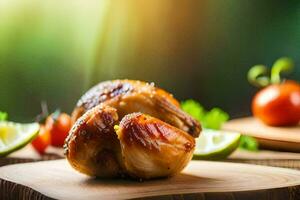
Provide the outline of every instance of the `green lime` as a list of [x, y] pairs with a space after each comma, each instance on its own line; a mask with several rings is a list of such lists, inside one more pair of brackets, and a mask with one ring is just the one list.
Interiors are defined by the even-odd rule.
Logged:
[[12, 152], [21, 148], [27, 144], [38, 134], [39, 128], [40, 127], [38, 123], [33, 123], [25, 124], [10, 122], [5, 121], [1, 121], [0, 124], [0, 156], [4, 156]]
[[200, 135], [199, 138], [196, 138], [196, 147], [194, 153], [193, 159], [206, 160], [218, 160], [226, 158], [228, 156], [238, 147], [241, 134], [236, 132], [223, 131], [219, 130], [204, 129]]

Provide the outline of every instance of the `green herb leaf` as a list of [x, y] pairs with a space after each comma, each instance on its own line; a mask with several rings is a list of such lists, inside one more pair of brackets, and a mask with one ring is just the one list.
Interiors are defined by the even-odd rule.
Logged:
[[206, 111], [200, 103], [191, 99], [181, 102], [181, 107], [182, 109], [193, 117], [200, 122], [202, 120], [204, 116]]
[[213, 109], [207, 112], [206, 113], [203, 118], [202, 123], [205, 128], [207, 128], [219, 130], [224, 122], [228, 121], [229, 117], [229, 115], [225, 112], [219, 108], [213, 108]]
[[219, 108], [214, 108], [210, 111], [206, 111], [200, 103], [194, 100], [189, 100], [183, 101], [181, 104], [181, 108], [186, 112], [192, 116], [201, 123], [204, 128], [215, 129], [220, 129], [223, 123], [227, 121], [229, 119], [229, 115], [225, 112]]
[[244, 149], [250, 151], [258, 151], [259, 147], [258, 143], [255, 138], [254, 138], [250, 136], [248, 136], [242, 135], [240, 139], [240, 141], [239, 148]]
[[8, 114], [5, 112], [1, 112], [0, 110], [0, 121], [6, 121], [8, 117]]

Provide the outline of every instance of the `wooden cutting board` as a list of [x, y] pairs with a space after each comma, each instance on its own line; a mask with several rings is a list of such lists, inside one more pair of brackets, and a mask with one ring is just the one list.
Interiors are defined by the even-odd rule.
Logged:
[[234, 199], [294, 199], [300, 199], [300, 171], [288, 169], [244, 164], [206, 161], [192, 161], [182, 173], [174, 177], [167, 179], [160, 179], [142, 182], [131, 180], [105, 180], [90, 178], [73, 170], [69, 165], [66, 160], [55, 160], [4, 166], [0, 168], [0, 199], [68, 199], [72, 200], [83, 199], [87, 199], [91, 200], [96, 199], [128, 199], [132, 198], [143, 199]]
[[252, 117], [245, 118], [235, 119], [224, 124], [222, 128], [225, 130], [237, 131], [242, 133], [242, 134], [251, 136], [256, 138], [262, 148], [277, 150], [280, 150], [296, 152], [300, 152], [300, 125], [292, 127], [274, 127], [268, 126], [264, 124], [258, 120]]

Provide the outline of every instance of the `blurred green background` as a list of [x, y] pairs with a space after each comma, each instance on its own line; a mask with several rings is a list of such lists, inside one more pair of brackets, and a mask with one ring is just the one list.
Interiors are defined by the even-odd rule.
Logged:
[[7, 111], [11, 120], [20, 121], [31, 121], [40, 111], [40, 101], [46, 100], [51, 110], [58, 108], [70, 113], [79, 98], [88, 88], [100, 81], [121, 78], [137, 79], [155, 82], [159, 86], [171, 92], [180, 100], [191, 98], [198, 100], [207, 108], [218, 106], [229, 112], [233, 118], [250, 114], [250, 101], [256, 90], [247, 83], [246, 76], [247, 71], [252, 65], [262, 63], [270, 66], [278, 57], [289, 56], [295, 60], [296, 68], [290, 78], [300, 81], [300, 1], [260, 0], [203, 0], [199, 1], [191, 0], [134, 0], [88, 1], [80, 0], [74, 1], [0, 0], [0, 110]]

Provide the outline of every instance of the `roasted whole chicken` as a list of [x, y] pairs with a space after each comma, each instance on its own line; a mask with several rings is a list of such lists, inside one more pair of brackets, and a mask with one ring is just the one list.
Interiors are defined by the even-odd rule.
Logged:
[[178, 101], [170, 94], [163, 90], [155, 87], [151, 84], [140, 81], [128, 80], [115, 80], [100, 83], [89, 90], [78, 102], [72, 114], [74, 125], [70, 131], [65, 143], [65, 154], [70, 164], [77, 170], [91, 176], [112, 178], [128, 176], [140, 179], [146, 179], [171, 176], [181, 171], [188, 163], [192, 157], [195, 145], [195, 138], [199, 136], [201, 129], [200, 125], [197, 121], [180, 109]]

